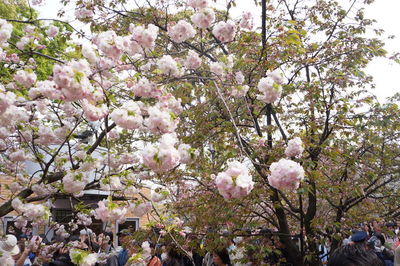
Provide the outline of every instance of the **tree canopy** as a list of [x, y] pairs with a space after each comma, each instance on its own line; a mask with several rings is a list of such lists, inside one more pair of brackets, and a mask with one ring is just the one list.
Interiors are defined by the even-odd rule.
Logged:
[[[294, 265], [318, 265], [318, 236], [331, 236], [335, 248], [343, 230], [368, 219], [397, 217], [400, 213], [397, 207], [399, 172], [399, 94], [380, 104], [371, 91], [373, 79], [363, 71], [373, 58], [386, 56], [381, 30], [375, 30], [375, 38], [365, 36], [367, 29], [374, 26], [374, 21], [364, 17], [364, 9], [371, 1], [353, 0], [343, 5], [333, 0], [256, 0], [259, 9], [244, 11], [240, 18], [231, 17], [236, 1], [230, 1], [222, 10], [210, 1], [146, 1], [135, 6], [123, 0], [90, 0], [73, 2], [62, 0], [63, 5], [74, 6], [76, 20], [90, 27], [90, 32], [79, 31], [65, 20], [61, 11], [59, 20], [40, 19], [33, 7], [20, 0], [0, 5], [0, 123], [1, 172], [12, 180], [10, 197], [0, 206], [0, 217], [16, 210], [21, 228], [31, 221], [37, 224], [48, 223], [49, 207], [43, 202], [64, 195], [77, 200], [89, 189], [107, 190], [110, 197], [98, 203], [98, 208], [91, 211], [83, 204], [75, 207], [75, 222], [93, 217], [108, 223], [123, 222], [128, 209], [138, 215], [149, 213], [154, 219], [148, 226], [162, 225], [164, 234], [185, 250], [183, 234], [188, 226], [192, 234], [206, 238], [208, 250], [220, 245], [224, 229], [232, 237], [245, 235], [247, 228], [268, 228], [285, 247], [280, 251], [267, 244], [259, 246], [247, 241], [248, 249], [255, 251], [247, 258], [257, 264], [267, 253], [282, 252], [286, 260]], [[142, 194], [138, 200], [115, 201], [112, 196], [125, 196], [138, 193], [142, 187], [153, 187], [151, 199]], [[27, 171], [27, 162], [33, 162], [40, 169], [32, 174]], [[254, 25], [253, 16], [261, 16], [261, 25]], [[80, 253], [76, 260], [84, 260], [90, 254]], [[266, 235], [262, 229], [254, 238]]]

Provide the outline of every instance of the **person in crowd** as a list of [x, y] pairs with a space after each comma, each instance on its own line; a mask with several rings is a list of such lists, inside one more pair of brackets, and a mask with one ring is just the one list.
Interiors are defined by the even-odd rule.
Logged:
[[91, 229], [82, 229], [80, 232], [80, 237], [79, 235], [80, 241], [80, 247], [81, 249], [95, 252], [98, 252], [99, 248], [99, 244], [98, 246], [96, 239], [96, 236]]
[[128, 248], [130, 244], [132, 235], [131, 231], [124, 229], [125, 230], [121, 230], [118, 234], [118, 238], [119, 242], [122, 247], [123, 248], [119, 251], [117, 256], [118, 260], [118, 266], [124, 266], [127, 262], [130, 256], [129, 251], [128, 253]]
[[69, 248], [67, 244], [69, 242], [65, 241], [64, 240], [64, 245], [61, 247], [54, 253], [52, 262], [49, 263], [49, 266], [63, 266], [72, 265], [71, 259], [69, 255]]
[[400, 230], [395, 230], [396, 238], [395, 237], [395, 242], [393, 244], [392, 249], [395, 250], [399, 245], [400, 247]]
[[396, 224], [391, 222], [390, 223], [386, 223], [386, 242], [386, 246], [390, 246], [392, 248], [393, 246], [396, 242], [398, 240], [395, 231]]
[[[17, 242], [17, 246], [19, 250], [19, 254], [13, 255], [13, 258], [16, 262], [15, 266], [30, 266], [32, 265], [32, 261], [30, 260], [29, 255], [32, 252], [37, 252], [39, 248], [40, 244], [42, 240], [40, 237], [34, 237], [29, 241], [19, 241]], [[12, 239], [8, 238], [8, 236], [6, 241], [8, 241]], [[12, 243], [14, 243], [14, 239], [13, 238]]]
[[167, 246], [167, 257], [165, 261], [163, 262], [162, 266], [183, 266], [184, 264], [184, 260], [182, 255], [178, 250], [178, 249], [175, 244], [171, 244], [168, 248]]
[[162, 266], [162, 264], [160, 258], [155, 254], [157, 254], [156, 250], [156, 246], [152, 243], [150, 243], [150, 247], [152, 251], [152, 255], [151, 258], [148, 263], [147, 266]]
[[369, 248], [375, 252], [379, 259], [383, 262], [385, 266], [393, 266], [394, 264], [394, 256], [392, 252], [383, 246], [385, 245], [381, 244], [384, 243], [384, 239], [382, 235], [381, 234], [377, 234], [377, 235], [371, 237], [368, 243]]
[[213, 264], [215, 266], [232, 266], [230, 259], [228, 250], [225, 248], [214, 251], [212, 254], [212, 258]]
[[[185, 239], [186, 241], [183, 247], [188, 253], [188, 254], [183, 257], [184, 261], [184, 266], [191, 266], [194, 264], [196, 266], [200, 266], [202, 265], [203, 257], [197, 252], [200, 248], [200, 243], [196, 236], [192, 234], [188, 234]], [[193, 261], [193, 263], [192, 264], [192, 259]]]
[[365, 231], [354, 231], [350, 239], [352, 244], [356, 244], [365, 245], [367, 240], [368, 235], [367, 234]]
[[248, 265], [245, 263], [241, 261], [245, 258], [246, 252], [246, 251], [244, 243], [244, 238], [242, 237], [236, 237], [230, 242], [232, 242], [231, 246], [234, 245], [234, 248], [230, 250], [228, 250], [231, 260], [232, 263], [236, 266], [243, 266]]
[[12, 255], [13, 256], [17, 256], [20, 252], [20, 250], [18, 246], [18, 242], [16, 237], [13, 235], [9, 234], [5, 236], [5, 239], [0, 241], [0, 252], [3, 253], [8, 253]]
[[335, 250], [331, 255], [328, 262], [327, 266], [384, 266], [384, 264], [378, 257], [373, 250], [368, 249], [365, 245], [344, 245]]
[[394, 266], [400, 266], [400, 246], [396, 247], [396, 248], [394, 252], [395, 253], [394, 258]]
[[323, 265], [327, 264], [329, 256], [330, 248], [329, 242], [330, 243], [329, 239], [324, 240], [326, 241], [321, 240], [318, 246], [319, 254], [319, 258]]

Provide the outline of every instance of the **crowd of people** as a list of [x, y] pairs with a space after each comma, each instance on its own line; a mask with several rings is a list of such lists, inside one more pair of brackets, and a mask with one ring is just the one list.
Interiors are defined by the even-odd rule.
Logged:
[[[252, 237], [253, 232], [249, 232], [248, 236], [238, 237], [221, 236], [221, 245], [207, 252], [204, 246], [207, 242], [194, 235], [185, 236], [186, 242], [180, 245], [178, 241], [154, 241], [149, 237], [136, 238], [135, 232], [130, 229], [121, 230], [117, 235], [119, 240], [114, 242], [114, 235], [109, 232], [104, 232], [97, 235], [87, 228], [79, 231], [79, 235], [73, 235], [66, 237], [56, 235], [52, 241], [47, 241], [46, 236], [18, 235], [7, 234], [0, 242], [0, 253], [5, 252], [12, 255], [13, 265], [20, 266], [40, 265], [57, 266], [75, 265], [80, 256], [85, 256], [76, 251], [81, 251], [85, 254], [95, 254], [91, 262], [83, 262], [79, 265], [120, 266], [128, 265], [147, 266], [228, 266], [233, 265], [237, 266], [264, 265], [291, 266], [283, 258], [284, 245], [279, 241], [279, 237], [269, 230], [259, 230], [256, 238]], [[320, 264], [332, 266], [400, 266], [400, 223], [365, 223], [357, 226], [350, 230], [344, 230], [338, 246], [331, 252], [333, 239], [328, 236], [322, 238], [318, 247]], [[260, 251], [266, 246], [272, 250], [266, 254]]]
[[319, 247], [321, 261], [331, 266], [350, 266], [354, 265], [377, 266], [400, 266], [400, 222], [392, 222], [388, 223], [382, 222], [374, 222], [370, 223], [362, 223], [355, 227], [354, 229], [345, 231], [342, 241], [339, 243], [339, 247], [332, 252], [330, 252], [330, 246], [331, 242], [328, 237], [328, 241], [323, 241]]

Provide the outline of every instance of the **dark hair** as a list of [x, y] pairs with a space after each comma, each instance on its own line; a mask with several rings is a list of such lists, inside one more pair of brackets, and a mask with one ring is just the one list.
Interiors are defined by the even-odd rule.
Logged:
[[218, 255], [223, 263], [228, 265], [232, 265], [229, 257], [229, 254], [226, 248], [223, 249], [217, 250], [216, 250], [213, 252], [217, 255]]
[[171, 244], [167, 249], [168, 254], [168, 258], [165, 263], [166, 266], [178, 266], [183, 264], [183, 258], [181, 254], [179, 253], [177, 248], [175, 244]]
[[328, 266], [384, 266], [383, 262], [380, 260], [373, 250], [368, 249], [362, 245], [345, 245], [335, 250], [331, 256], [328, 262]]
[[380, 233], [376, 233], [375, 236], [380, 240], [382, 245], [386, 244], [385, 243], [385, 237]]

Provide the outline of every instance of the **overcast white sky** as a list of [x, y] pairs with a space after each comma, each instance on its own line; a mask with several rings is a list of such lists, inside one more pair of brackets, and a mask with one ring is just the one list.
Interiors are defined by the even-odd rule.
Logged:
[[[375, 0], [375, 3], [371, 4], [366, 10], [366, 17], [376, 19], [378, 22], [377, 27], [384, 29], [388, 35], [396, 35], [395, 39], [386, 41], [386, 49], [389, 55], [393, 54], [396, 51], [400, 51], [400, 24], [398, 23], [398, 19], [400, 7], [400, 0]], [[400, 65], [392, 62], [386, 59], [375, 59], [368, 67], [366, 71], [374, 77], [376, 85], [374, 92], [382, 102], [386, 97], [393, 95], [396, 92], [400, 92], [400, 83], [398, 78], [400, 75]], [[56, 18], [57, 12], [61, 6], [58, 0], [44, 0], [45, 4], [39, 8], [42, 18]], [[259, 12], [259, 9], [255, 9], [253, 0], [237, 0], [237, 7], [233, 11], [234, 14], [238, 16], [244, 11], [250, 11]], [[226, 0], [217, 0], [223, 4]], [[69, 18], [73, 18], [72, 14]]]

